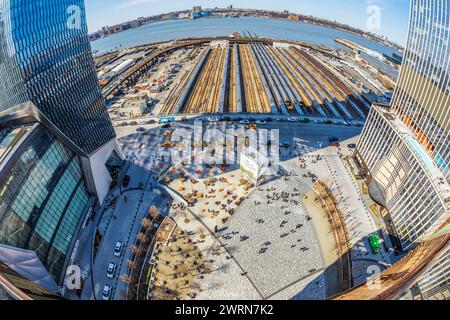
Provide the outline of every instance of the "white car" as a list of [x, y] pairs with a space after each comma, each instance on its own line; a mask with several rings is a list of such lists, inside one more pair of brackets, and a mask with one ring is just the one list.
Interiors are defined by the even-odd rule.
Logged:
[[266, 121], [264, 120], [259, 120], [255, 123], [260, 124], [266, 124]]
[[208, 121], [211, 122], [218, 122], [219, 120], [219, 119], [215, 117], [208, 118]]
[[111, 291], [111, 286], [107, 285], [105, 285], [103, 290], [102, 293], [102, 299], [105, 300], [110, 300], [112, 289]]
[[297, 119], [296, 118], [290, 117], [289, 119], [288, 117], [288, 122], [297, 122]]
[[117, 241], [114, 249], [114, 254], [116, 257], [120, 257], [122, 253], [123, 247], [123, 243], [121, 241]]
[[319, 120], [314, 120], [314, 123], [319, 124], [323, 123]]
[[242, 120], [238, 123], [243, 124], [245, 125], [250, 123], [249, 120]]
[[116, 264], [111, 262], [110, 262], [107, 269], [107, 278], [111, 279], [114, 278], [115, 273], [116, 269]]

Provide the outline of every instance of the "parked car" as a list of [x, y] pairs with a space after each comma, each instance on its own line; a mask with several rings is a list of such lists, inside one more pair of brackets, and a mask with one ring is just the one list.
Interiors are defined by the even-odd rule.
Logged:
[[141, 127], [139, 127], [135, 130], [138, 132], [142, 132], [145, 131], [145, 128]]
[[148, 120], [147, 120], [145, 124], [155, 124], [156, 122], [156, 120], [152, 119]]
[[329, 141], [328, 142], [332, 143], [340, 141], [339, 140], [339, 138], [334, 136], [331, 137], [330, 136], [327, 140]]
[[293, 117], [289, 117], [288, 120], [288, 122], [297, 122], [297, 119]]
[[266, 124], [266, 121], [264, 120], [259, 120], [255, 123], [260, 124]]
[[112, 289], [111, 291], [111, 286], [107, 285], [105, 285], [103, 290], [102, 293], [102, 299], [105, 300], [110, 300]]
[[251, 122], [248, 120], [242, 120], [238, 122], [241, 124], [248, 124]]
[[356, 144], [348, 144], [348, 146], [347, 144], [348, 148], [352, 149], [356, 148]]
[[119, 241], [117, 241], [114, 249], [114, 254], [116, 257], [120, 257], [122, 253], [123, 247], [123, 242]]
[[107, 270], [107, 278], [111, 279], [115, 277], [114, 276], [116, 271], [116, 264], [112, 262], [111, 261], [108, 265]]

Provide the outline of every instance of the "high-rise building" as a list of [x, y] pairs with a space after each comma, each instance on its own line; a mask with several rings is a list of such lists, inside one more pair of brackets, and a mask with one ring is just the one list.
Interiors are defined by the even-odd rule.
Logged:
[[421, 277], [417, 284], [420, 291], [420, 295], [422, 299], [445, 300], [450, 300], [450, 265], [449, 261], [450, 257], [450, 248], [444, 252], [443, 256], [439, 258], [437, 262]]
[[2, 262], [10, 266], [14, 263], [8, 258], [15, 256], [5, 254], [5, 245], [23, 250], [22, 254], [33, 253], [57, 286], [62, 286], [66, 267], [78, 233], [91, 207], [102, 202], [109, 189], [112, 179], [106, 164], [109, 159], [123, 158], [99, 88], [88, 38], [83, 0], [42, 0], [38, 1], [0, 0], [0, 257], [4, 257]]
[[83, 0], [50, 0], [34, 1], [0, 0], [0, 112], [30, 100], [50, 122], [87, 155], [92, 154], [116, 136], [106, 110], [103, 97], [99, 89], [90, 46], [87, 34], [87, 27]]
[[423, 238], [427, 231], [431, 232], [440, 225], [438, 221], [449, 214], [450, 200], [450, 189], [449, 185], [450, 173], [450, 98], [450, 51], [449, 47], [450, 3], [436, 0], [425, 3], [413, 0], [411, 8], [411, 19], [406, 52], [391, 106], [373, 105], [356, 152], [356, 158], [363, 168], [370, 172], [372, 188], [381, 191], [383, 205], [387, 208], [398, 238], [404, 249], [408, 249]]
[[[398, 82], [391, 105], [374, 105], [369, 115], [355, 154], [355, 159], [363, 173], [367, 174], [370, 193], [375, 200], [388, 210], [385, 219], [392, 237], [405, 250], [413, 248], [419, 243], [427, 239], [450, 215], [450, 65], [450, 2], [438, 0], [427, 1], [411, 0], [410, 23], [406, 49]], [[426, 283], [443, 283], [433, 274], [434, 270], [447, 270], [450, 263], [450, 257], [448, 253], [442, 259], [438, 267], [432, 269], [426, 279], [437, 279]], [[425, 282], [421, 281], [420, 286], [425, 288]], [[432, 287], [427, 287], [427, 291], [432, 291]]]
[[50, 292], [41, 286], [27, 279], [17, 272], [5, 264], [0, 261], [0, 300], [58, 300], [62, 299], [60, 296]]

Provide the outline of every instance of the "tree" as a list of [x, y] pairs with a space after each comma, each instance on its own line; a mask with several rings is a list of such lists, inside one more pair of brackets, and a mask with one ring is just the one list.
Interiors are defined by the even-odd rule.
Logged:
[[124, 274], [120, 276], [119, 279], [122, 282], [126, 284], [130, 284], [130, 282], [131, 280], [129, 276], [125, 274]]
[[149, 209], [149, 212], [148, 212], [151, 218], [157, 217], [155, 216], [158, 214], [158, 210], [155, 206], [151, 206]]
[[138, 253], [138, 246], [134, 245], [132, 245], [130, 249], [131, 253], [134, 255]]
[[145, 230], [149, 230], [148, 229], [151, 225], [151, 220], [146, 218], [145, 218], [141, 220], [141, 225]]
[[149, 240], [148, 239], [144, 233], [143, 232], [139, 232], [137, 235], [137, 238], [140, 242], [145, 243]]
[[128, 269], [132, 269], [134, 262], [133, 261], [128, 259], [126, 262], [126, 265]]

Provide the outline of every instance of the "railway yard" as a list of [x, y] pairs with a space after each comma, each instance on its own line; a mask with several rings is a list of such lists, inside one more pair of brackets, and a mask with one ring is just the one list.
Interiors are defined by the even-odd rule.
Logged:
[[[152, 116], [190, 114], [232, 114], [236, 113], [265, 114], [277, 114], [281, 116], [317, 117], [350, 121], [363, 121], [368, 113], [372, 102], [368, 95], [383, 98], [388, 89], [383, 91], [372, 85], [374, 81], [361, 82], [342, 70], [349, 69], [341, 58], [320, 51], [294, 44], [262, 41], [211, 40], [177, 48], [162, 55], [144, 72], [135, 77], [113, 95], [108, 97], [112, 101], [140, 91], [147, 93], [147, 112], [142, 112]], [[121, 120], [129, 120], [122, 116]]]

